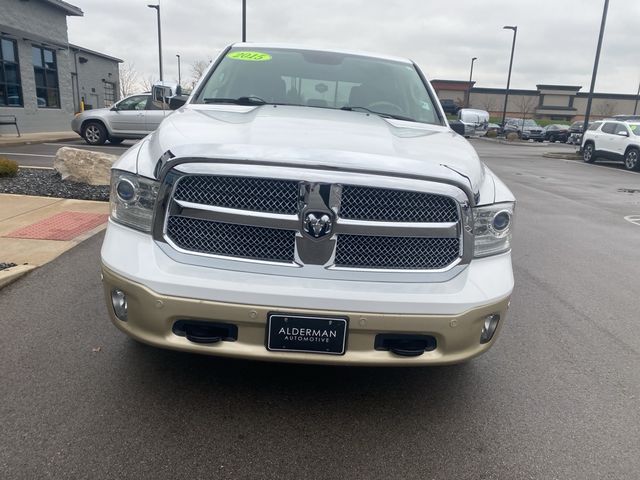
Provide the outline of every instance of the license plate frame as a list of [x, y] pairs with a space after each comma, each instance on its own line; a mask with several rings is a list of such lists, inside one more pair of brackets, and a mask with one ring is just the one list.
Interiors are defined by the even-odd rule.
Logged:
[[330, 355], [344, 355], [346, 351], [348, 328], [348, 317], [331, 317], [277, 313], [269, 313], [268, 318], [266, 336], [266, 347], [268, 351], [282, 352], [308, 353]]

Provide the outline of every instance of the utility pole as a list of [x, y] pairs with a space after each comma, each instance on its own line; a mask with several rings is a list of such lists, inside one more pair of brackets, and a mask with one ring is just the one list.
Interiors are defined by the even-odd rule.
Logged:
[[509, 68], [508, 75], [507, 86], [506, 88], [504, 105], [502, 119], [502, 128], [504, 132], [505, 123], [508, 98], [509, 94], [510, 82], [514, 53], [516, 40], [517, 30], [517, 26], [504, 26], [502, 29], [513, 30], [513, 37]]
[[157, 14], [158, 41], [159, 57], [159, 67], [160, 81], [163, 81], [163, 73], [162, 52], [161, 29], [160, 5], [153, 5], [149, 4], [148, 7], [156, 10]]
[[636, 115], [637, 113], [638, 101], [640, 97], [640, 82], [638, 86], [638, 91], [637, 91], [635, 103], [634, 110], [633, 114]]
[[242, 42], [246, 42], [246, 0], [242, 0]]
[[600, 31], [598, 40], [596, 53], [590, 88], [585, 115], [585, 118], [583, 126], [583, 134], [587, 131], [591, 108], [598, 68], [599, 60], [603, 38], [606, 22], [609, 0], [605, 0], [601, 22]]

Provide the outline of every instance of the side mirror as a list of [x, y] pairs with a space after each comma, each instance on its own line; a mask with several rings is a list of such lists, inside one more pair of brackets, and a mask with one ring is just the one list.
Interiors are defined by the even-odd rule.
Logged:
[[118, 109], [117, 105], [113, 105], [110, 109], [112, 111], [118, 111]]
[[170, 98], [169, 102], [169, 106], [171, 110], [176, 110], [183, 106], [186, 102], [188, 100], [188, 96], [184, 95], [178, 95], [171, 98]]
[[464, 136], [465, 132], [465, 126], [461, 121], [455, 120], [449, 123], [451, 129], [458, 134]]
[[629, 133], [627, 131], [623, 130], [617, 132], [617, 135], [624, 137], [628, 137], [629, 135]]

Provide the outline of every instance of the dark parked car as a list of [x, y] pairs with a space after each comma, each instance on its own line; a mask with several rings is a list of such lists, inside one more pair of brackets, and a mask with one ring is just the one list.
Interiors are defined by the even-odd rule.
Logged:
[[449, 114], [456, 115], [460, 109], [460, 107], [453, 101], [455, 100], [447, 99], [441, 99], [440, 101], [443, 109], [445, 113]]
[[633, 121], [635, 122], [640, 121], [640, 115], [616, 115], [612, 117], [612, 118], [616, 120], [623, 121]]
[[567, 141], [569, 136], [569, 125], [553, 124], [546, 126], [543, 130], [544, 140], [551, 142], [561, 141], [563, 143]]
[[527, 140], [532, 139], [541, 142], [544, 137], [542, 128], [532, 119], [523, 119], [509, 118], [506, 119], [503, 131], [506, 135], [512, 132], [516, 132], [522, 140]]

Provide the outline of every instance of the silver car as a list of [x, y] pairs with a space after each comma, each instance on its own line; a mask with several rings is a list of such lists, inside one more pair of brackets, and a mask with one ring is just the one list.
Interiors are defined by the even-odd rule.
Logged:
[[101, 145], [108, 141], [113, 144], [119, 144], [125, 139], [137, 139], [145, 136], [156, 129], [164, 118], [173, 111], [161, 102], [153, 101], [151, 94], [139, 94], [124, 98], [109, 108], [91, 109], [76, 115], [70, 124], [73, 130], [84, 138], [89, 145]]

